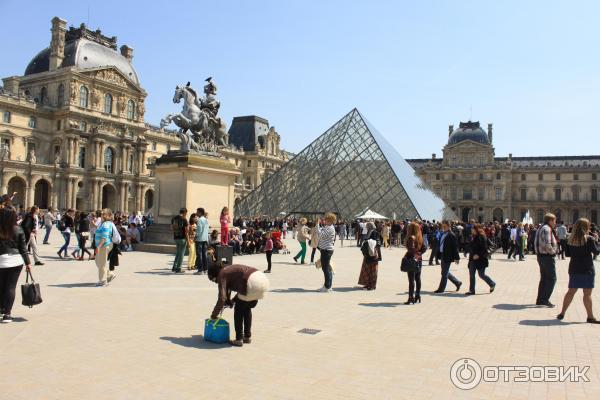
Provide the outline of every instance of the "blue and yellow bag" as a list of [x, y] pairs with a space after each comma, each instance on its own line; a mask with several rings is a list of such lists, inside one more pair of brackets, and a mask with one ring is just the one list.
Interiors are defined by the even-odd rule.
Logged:
[[226, 320], [219, 318], [215, 320], [207, 319], [205, 321], [204, 336], [204, 340], [211, 342], [220, 344], [229, 342], [230, 338], [230, 329], [229, 324]]

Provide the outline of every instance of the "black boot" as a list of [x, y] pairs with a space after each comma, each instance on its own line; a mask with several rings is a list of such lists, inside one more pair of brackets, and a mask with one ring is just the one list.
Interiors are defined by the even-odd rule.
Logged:
[[409, 296], [408, 301], [407, 300], [404, 304], [406, 305], [413, 304], [415, 303], [415, 300], [413, 296]]
[[414, 302], [415, 303], [421, 303], [421, 298], [420, 294], [416, 294], [418, 295], [415, 295]]

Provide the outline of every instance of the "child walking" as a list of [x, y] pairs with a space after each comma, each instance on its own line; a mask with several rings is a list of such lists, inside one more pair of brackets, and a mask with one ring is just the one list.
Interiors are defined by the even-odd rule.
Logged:
[[266, 255], [268, 267], [264, 272], [265, 273], [270, 273], [271, 271], [271, 259], [273, 251], [273, 241], [271, 237], [271, 233], [267, 232], [265, 235], [265, 243], [264, 250]]

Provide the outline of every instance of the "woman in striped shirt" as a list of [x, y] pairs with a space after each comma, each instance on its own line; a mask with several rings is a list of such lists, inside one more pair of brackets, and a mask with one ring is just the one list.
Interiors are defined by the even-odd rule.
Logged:
[[323, 292], [332, 292], [332, 285], [333, 273], [330, 262], [334, 250], [335, 234], [336, 236], [334, 225], [336, 221], [336, 216], [332, 213], [326, 213], [324, 218], [325, 226], [321, 228], [316, 227], [313, 229], [318, 229], [318, 246], [321, 256], [321, 265], [324, 275], [324, 286], [318, 291]]

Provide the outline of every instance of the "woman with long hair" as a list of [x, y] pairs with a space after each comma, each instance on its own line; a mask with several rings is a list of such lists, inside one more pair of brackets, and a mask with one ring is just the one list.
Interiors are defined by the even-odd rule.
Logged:
[[17, 226], [17, 214], [15, 210], [12, 206], [5, 206], [0, 209], [0, 314], [2, 314], [2, 323], [7, 323], [12, 322], [12, 308], [15, 298], [15, 291], [19, 276], [25, 264], [26, 269], [29, 273], [31, 264], [27, 250], [27, 244], [24, 233], [21, 227]]
[[381, 250], [382, 240], [373, 223], [368, 221], [367, 226], [367, 238], [361, 246], [361, 251], [363, 255], [363, 260], [359, 277], [358, 284], [363, 286], [367, 290], [375, 290], [376, 288], [378, 273], [378, 262], [382, 260], [381, 255]]
[[220, 221], [221, 233], [220, 244], [223, 246], [227, 246], [229, 241], [229, 225], [231, 222], [231, 218], [229, 214], [229, 210], [228, 207], [223, 207], [222, 211], [220, 215]]
[[594, 287], [595, 273], [593, 258], [599, 254], [598, 242], [590, 235], [590, 221], [584, 218], [580, 218], [575, 223], [567, 243], [566, 254], [570, 258], [569, 269], [569, 281], [568, 290], [564, 297], [563, 306], [561, 311], [557, 318], [562, 320], [578, 289], [583, 289], [583, 303], [587, 313], [587, 322], [596, 324], [600, 323], [593, 315], [591, 294]]
[[469, 254], [469, 264], [468, 264], [470, 279], [470, 285], [469, 290], [465, 295], [474, 295], [475, 291], [476, 273], [478, 273], [479, 277], [486, 282], [489, 286], [491, 294], [495, 289], [496, 283], [491, 278], [484, 273], [489, 264], [488, 257], [488, 249], [487, 238], [483, 226], [477, 223], [473, 228], [472, 233], [471, 250]]
[[416, 263], [416, 269], [407, 271], [407, 273], [409, 284], [409, 299], [403, 304], [413, 304], [421, 302], [420, 289], [421, 291], [421, 279], [422, 255], [426, 250], [420, 225], [415, 222], [411, 222], [407, 227], [404, 245], [407, 249], [402, 262], [407, 263], [411, 258], [415, 260], [410, 263]]
[[80, 212], [76, 221], [76, 230], [79, 248], [80, 254], [79, 260], [83, 261], [84, 257], [84, 253], [88, 255], [88, 260], [90, 260], [92, 255], [91, 255], [90, 251], [86, 248], [86, 244], [90, 236], [90, 224], [86, 214], [82, 212]]

